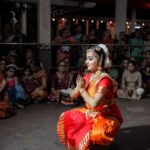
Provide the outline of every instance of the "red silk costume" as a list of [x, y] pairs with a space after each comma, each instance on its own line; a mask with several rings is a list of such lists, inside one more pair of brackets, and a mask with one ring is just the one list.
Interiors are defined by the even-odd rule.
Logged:
[[104, 98], [96, 108], [92, 108], [87, 102], [86, 106], [82, 108], [78, 108], [64, 112], [60, 117], [58, 121], [57, 130], [59, 136], [62, 143], [66, 146], [68, 150], [87, 150], [89, 145], [92, 143], [93, 145], [96, 144], [106, 147], [108, 147], [114, 140], [114, 138], [118, 131], [122, 122], [122, 117], [119, 109], [116, 104], [115, 100], [117, 89], [117, 83], [109, 77], [109, 75], [105, 73], [100, 74], [98, 77], [91, 81], [90, 82], [91, 74], [92, 73], [88, 73], [84, 78], [86, 83], [86, 89], [85, 89], [90, 96], [94, 98], [95, 93], [99, 92], [100, 93], [104, 93], [105, 97]]
[[[0, 93], [0, 119], [3, 118], [1, 119], [6, 118], [10, 116], [10, 105], [9, 105], [7, 92], [3, 89]], [[1, 83], [4, 81], [2, 80], [5, 80], [3, 76], [1, 74], [0, 77], [0, 85], [1, 87]]]

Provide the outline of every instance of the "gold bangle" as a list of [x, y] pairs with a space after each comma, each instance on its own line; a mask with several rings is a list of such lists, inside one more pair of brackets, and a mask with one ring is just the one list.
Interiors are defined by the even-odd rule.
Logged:
[[78, 89], [74, 89], [73, 92], [73, 94], [77, 95], [75, 94], [79, 93], [79, 90]]
[[79, 90], [80, 92], [81, 95], [84, 91], [85, 93], [85, 89], [82, 88]]

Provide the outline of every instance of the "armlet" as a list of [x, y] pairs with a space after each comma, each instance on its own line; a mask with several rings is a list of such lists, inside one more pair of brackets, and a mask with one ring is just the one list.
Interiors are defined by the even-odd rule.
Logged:
[[108, 91], [109, 90], [105, 87], [100, 86], [99, 88], [98, 86], [96, 93], [102, 93], [103, 95], [107, 95], [106, 94]]

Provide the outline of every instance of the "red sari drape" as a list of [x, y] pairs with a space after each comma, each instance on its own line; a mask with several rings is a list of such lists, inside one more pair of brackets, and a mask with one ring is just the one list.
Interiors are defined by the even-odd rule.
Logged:
[[106, 147], [112, 143], [119, 129], [122, 122], [122, 117], [119, 109], [116, 104], [115, 98], [116, 94], [117, 86], [116, 82], [110, 78], [108, 74], [104, 73], [92, 81], [90, 83], [89, 81], [91, 74], [89, 73], [85, 76], [86, 86], [86, 90], [91, 97], [94, 97], [95, 93], [98, 92], [102, 92], [102, 93], [107, 91], [106, 95], [103, 101], [96, 108], [92, 108], [87, 102], [86, 106], [82, 108], [78, 108], [64, 112], [60, 117], [58, 121], [57, 130], [59, 136], [62, 143], [66, 146], [68, 150], [87, 150], [89, 145], [92, 143], [93, 145], [96, 144]]
[[[0, 119], [6, 118], [10, 116], [10, 105], [8, 101], [8, 96], [7, 92], [3, 89], [0, 93]], [[4, 80], [5, 80], [1, 74], [0, 76], [0, 85], [3, 81]]]

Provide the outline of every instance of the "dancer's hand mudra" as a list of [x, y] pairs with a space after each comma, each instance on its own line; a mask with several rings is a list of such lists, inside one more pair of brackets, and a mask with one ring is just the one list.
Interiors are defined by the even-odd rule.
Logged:
[[85, 82], [82, 76], [79, 74], [77, 77], [76, 82], [76, 86], [80, 91], [81, 88], [85, 88]]

